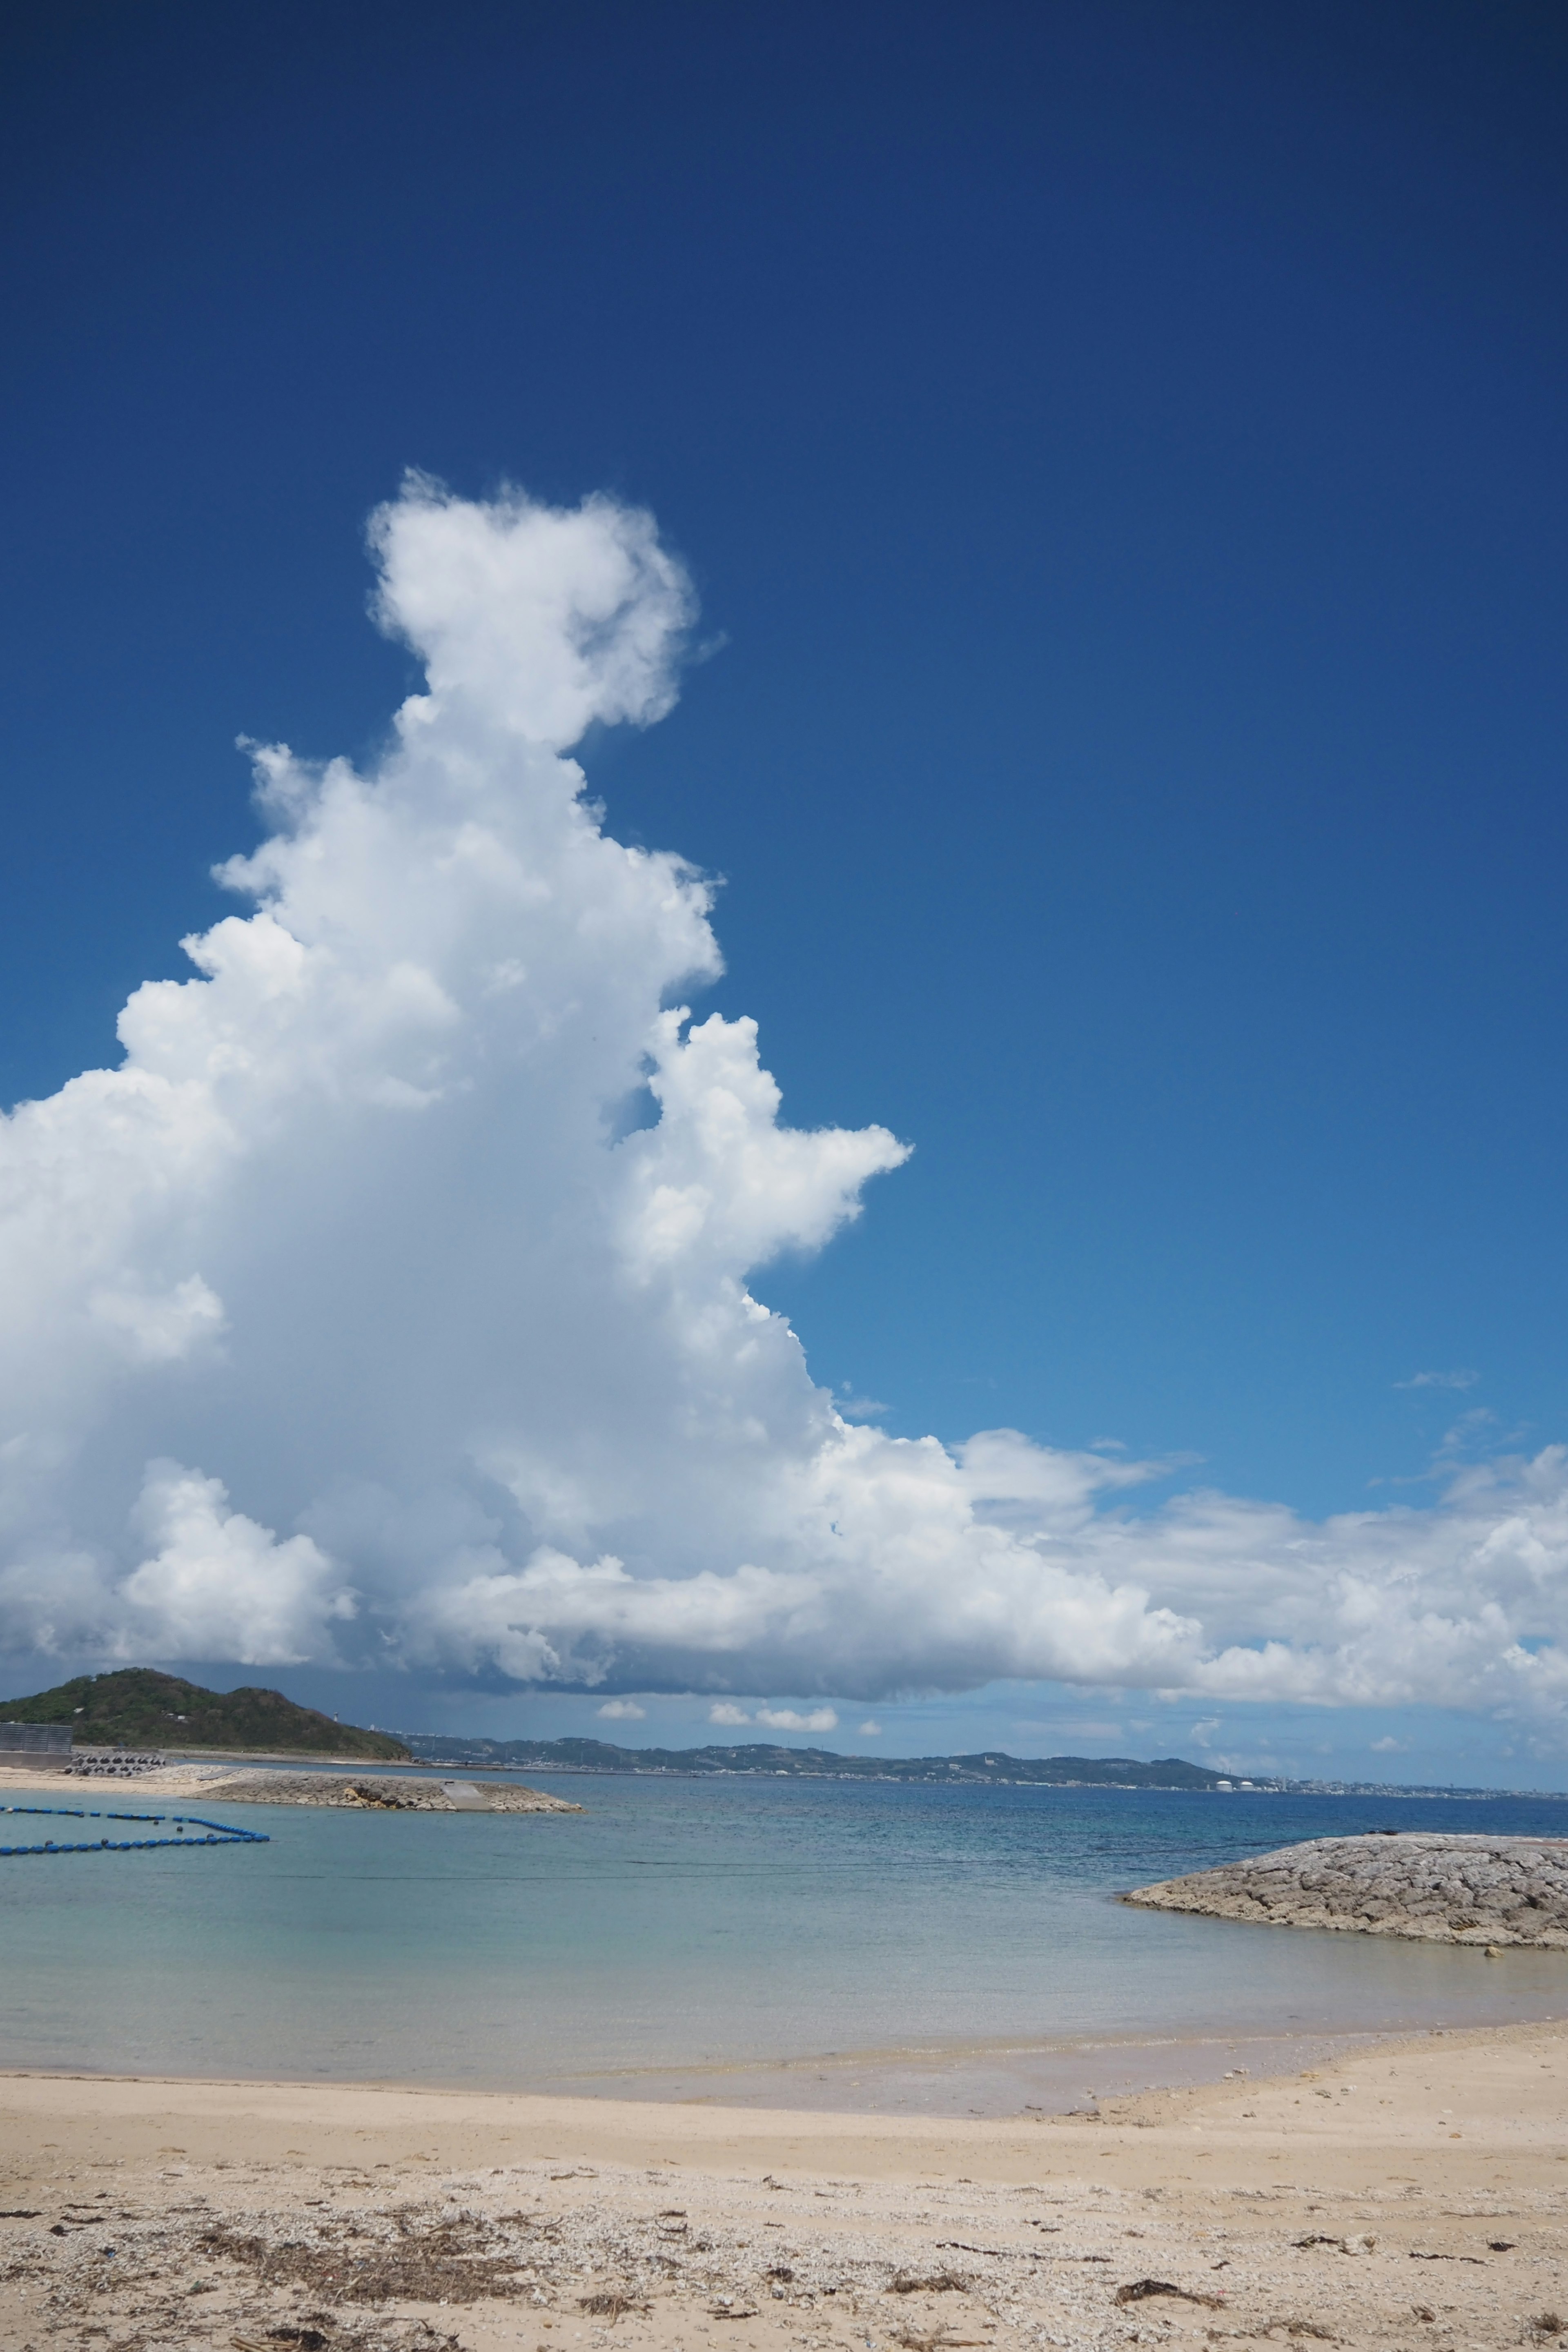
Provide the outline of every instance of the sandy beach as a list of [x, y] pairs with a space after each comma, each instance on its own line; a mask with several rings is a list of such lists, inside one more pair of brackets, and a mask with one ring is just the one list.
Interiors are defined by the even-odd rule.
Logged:
[[1515, 2028], [1377, 2043], [1340, 2066], [1124, 2100], [1092, 2116], [970, 2122], [353, 2087], [0, 2076], [0, 2348], [89, 2352], [353, 2351], [439, 2346], [468, 2352], [914, 2352], [1196, 2339], [1471, 2347], [1550, 2341], [1568, 2316], [1568, 2140], [1563, 2129], [1568, 2035], [1557, 2028]]
[[0, 1804], [127, 1804], [146, 1798], [193, 1800], [204, 1794], [211, 1799], [219, 1784], [234, 1776], [238, 1769], [232, 1761], [179, 1760], [132, 1776], [89, 1776], [0, 1765]]
[[475, 1782], [459, 1776], [396, 1774], [379, 1765], [373, 1768], [333, 1761], [321, 1769], [272, 1769], [263, 1763], [177, 1760], [132, 1776], [82, 1776], [0, 1768], [0, 1806], [35, 1805], [129, 1811], [152, 1811], [171, 1801], [440, 1812], [576, 1813], [584, 1807], [512, 1781]]

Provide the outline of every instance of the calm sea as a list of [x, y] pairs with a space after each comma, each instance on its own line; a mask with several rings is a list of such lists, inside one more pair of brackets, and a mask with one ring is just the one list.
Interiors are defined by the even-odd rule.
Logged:
[[[530, 1776], [588, 1811], [562, 1817], [345, 1813], [208, 1803], [192, 1809], [270, 1833], [267, 1846], [0, 1861], [0, 2065], [105, 2072], [384, 2081], [754, 2102], [998, 2112], [1067, 2105], [1086, 2092], [1284, 2063], [1363, 2032], [1568, 2015], [1568, 1955], [1480, 1952], [1141, 1913], [1115, 1904], [1115, 1890], [1314, 1835], [1384, 1827], [1568, 1834], [1568, 1801], [1281, 1797], [1011, 1788], [922, 1788], [744, 1778], [677, 1780]], [[88, 1801], [130, 1807], [130, 1793]]]

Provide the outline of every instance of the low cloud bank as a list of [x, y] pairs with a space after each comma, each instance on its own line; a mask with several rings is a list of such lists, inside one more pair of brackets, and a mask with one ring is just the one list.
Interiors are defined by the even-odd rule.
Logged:
[[1039, 1447], [1004, 1429], [952, 1450], [847, 1421], [810, 1378], [797, 1339], [748, 1286], [773, 1256], [823, 1246], [907, 1149], [884, 1129], [792, 1130], [749, 1020], [694, 1019], [676, 1001], [720, 971], [706, 883], [678, 856], [625, 846], [607, 835], [568, 750], [594, 722], [651, 723], [671, 706], [692, 595], [648, 517], [602, 499], [560, 512], [513, 496], [471, 504], [416, 478], [373, 520], [379, 617], [426, 665], [374, 771], [255, 752], [270, 836], [221, 876], [247, 907], [184, 943], [197, 976], [139, 988], [120, 1017], [124, 1059], [7, 1117], [0, 1138], [0, 1645], [19, 1659], [366, 1663], [498, 1683], [806, 1697], [806, 1710], [717, 1708], [715, 1720], [826, 1727], [827, 1701], [1023, 1678], [1179, 1690], [1215, 1701], [1422, 1702], [1559, 1717], [1567, 1690], [1568, 1465], [1562, 1449], [1456, 1474], [1438, 1504], [1305, 1522], [1283, 1508], [1199, 1492], [1140, 1513], [1131, 1504], [1158, 1466]]

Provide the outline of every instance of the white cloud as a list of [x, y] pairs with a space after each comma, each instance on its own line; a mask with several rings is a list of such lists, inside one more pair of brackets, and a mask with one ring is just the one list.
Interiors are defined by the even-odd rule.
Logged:
[[647, 1710], [632, 1699], [624, 1697], [608, 1700], [595, 1710], [600, 1718], [616, 1721], [640, 1721], [646, 1719]]
[[880, 1736], [883, 1731], [883, 1725], [873, 1719], [868, 1719], [860, 1723], [857, 1729], [860, 1737], [872, 1737]]
[[1407, 1741], [1403, 1741], [1392, 1735], [1386, 1735], [1370, 1742], [1370, 1752], [1382, 1754], [1405, 1752], [1411, 1744]]
[[1254, 1699], [1484, 1708], [1560, 1721], [1568, 1700], [1568, 1454], [1463, 1463], [1452, 1445], [1438, 1502], [1309, 1521], [1282, 1507], [1201, 1490], [1140, 1510], [1139, 1490], [1173, 1465], [1039, 1446], [1004, 1428], [950, 1447], [857, 1423], [811, 1381], [796, 1335], [754, 1295], [757, 1268], [829, 1240], [906, 1148], [883, 1129], [792, 1130], [750, 1023], [678, 1009], [721, 970], [706, 882], [675, 855], [625, 846], [605, 831], [567, 749], [593, 722], [653, 720], [671, 703], [692, 597], [647, 517], [600, 499], [563, 513], [513, 497], [477, 506], [418, 480], [374, 520], [381, 618], [426, 666], [374, 770], [254, 752], [269, 837], [221, 873], [244, 907], [186, 943], [195, 976], [139, 988], [120, 1019], [124, 1057], [0, 1124], [0, 1645], [16, 1656], [339, 1661], [590, 1689], [762, 1695], [768, 1728], [831, 1728], [832, 1702], [1020, 1678], [1179, 1693], [1208, 1708]]
[[161, 1294], [149, 1292], [129, 1274], [118, 1286], [104, 1286], [90, 1294], [87, 1303], [89, 1315], [118, 1335], [131, 1361], [151, 1364], [176, 1362], [195, 1353], [202, 1342], [214, 1342], [226, 1326], [221, 1301], [198, 1274], [188, 1276]]
[[750, 1711], [731, 1702], [717, 1702], [710, 1708], [709, 1720], [713, 1725], [731, 1727], [748, 1726], [791, 1731], [828, 1731], [837, 1727], [839, 1717], [832, 1706], [822, 1706], [807, 1712], [760, 1706]]
[[353, 1618], [355, 1603], [340, 1573], [306, 1535], [279, 1541], [273, 1532], [229, 1507], [222, 1483], [190, 1472], [172, 1461], [151, 1463], [132, 1520], [156, 1549], [135, 1568], [123, 1588], [130, 1616], [124, 1631], [134, 1637], [138, 1614], [150, 1631], [176, 1620], [198, 1654], [224, 1654], [243, 1664], [301, 1660], [321, 1646], [334, 1622]]
[[529, 743], [563, 749], [578, 741], [592, 723], [629, 719], [645, 724], [666, 714], [676, 697], [675, 655], [696, 608], [685, 573], [659, 543], [651, 516], [596, 497], [574, 512], [550, 509], [512, 493], [487, 505], [452, 499], [437, 482], [409, 475], [401, 499], [376, 511], [369, 536], [381, 567], [376, 614], [387, 634], [405, 639], [425, 664], [430, 693], [405, 705], [400, 718], [406, 734], [447, 729], [455, 709]]
[[1435, 1389], [1464, 1391], [1475, 1385], [1480, 1377], [1477, 1370], [1461, 1369], [1449, 1371], [1427, 1370], [1418, 1372], [1408, 1380], [1393, 1383], [1396, 1390]]

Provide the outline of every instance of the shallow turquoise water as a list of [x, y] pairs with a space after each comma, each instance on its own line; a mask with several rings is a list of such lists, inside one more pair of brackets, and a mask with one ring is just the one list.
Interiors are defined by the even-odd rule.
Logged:
[[589, 1808], [582, 1816], [379, 1814], [204, 1804], [209, 1817], [269, 1832], [267, 1846], [0, 1861], [0, 2064], [98, 2071], [388, 2080], [512, 2087], [701, 2088], [692, 2071], [852, 2053], [950, 2053], [1083, 2038], [1310, 2033], [1568, 2012], [1568, 1954], [1505, 1956], [1138, 1913], [1112, 1902], [1114, 1890], [1311, 1835], [1377, 1826], [1568, 1832], [1568, 1806], [1549, 1801], [1317, 1799], [1079, 1790], [924, 1788], [743, 1779], [674, 1780], [532, 1777]]

